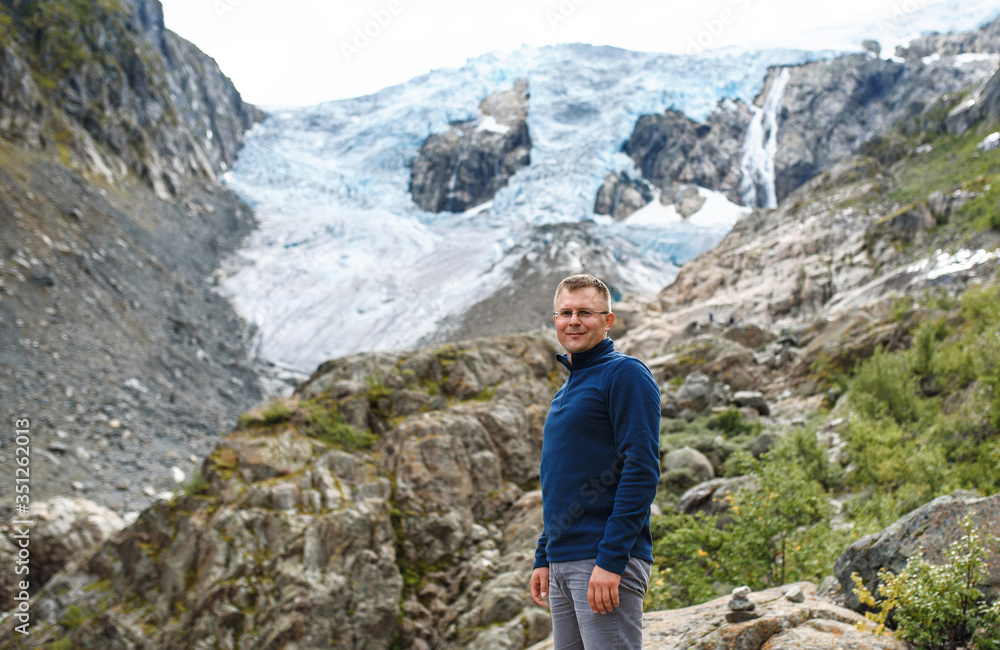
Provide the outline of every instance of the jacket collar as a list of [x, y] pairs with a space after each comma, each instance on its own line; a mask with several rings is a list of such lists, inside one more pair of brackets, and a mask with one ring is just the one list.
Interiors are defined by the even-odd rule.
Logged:
[[591, 349], [578, 353], [574, 353], [574, 358], [571, 364], [566, 354], [557, 354], [556, 359], [571, 371], [585, 368], [591, 365], [595, 365], [602, 357], [614, 350], [614, 345], [613, 341], [610, 337], [606, 337]]

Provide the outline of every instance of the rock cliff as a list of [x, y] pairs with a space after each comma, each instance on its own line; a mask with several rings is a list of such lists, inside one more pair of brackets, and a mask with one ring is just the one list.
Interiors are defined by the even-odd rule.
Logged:
[[[726, 193], [732, 201], [767, 207], [766, 184], [773, 183], [774, 202], [780, 202], [804, 183], [856, 153], [864, 142], [902, 123], [913, 131], [943, 128], [940, 98], [960, 92], [990, 76], [997, 64], [999, 20], [971, 34], [928, 37], [912, 44], [901, 60], [881, 59], [867, 52], [771, 70], [752, 110], [741, 102], [725, 101], [701, 124], [675, 111], [641, 117], [622, 150], [632, 158], [646, 180], [662, 190], [661, 200], [671, 204], [677, 185], [694, 184]], [[769, 178], [759, 177], [750, 148], [763, 143], [747, 141], [749, 136], [768, 138], [768, 125], [749, 135], [753, 121], [761, 119], [772, 91], [779, 83], [774, 116], [775, 142]]]
[[234, 162], [244, 133], [262, 114], [247, 103], [209, 57], [164, 28], [159, 1], [66, 2], [0, 2], [0, 369], [6, 406], [32, 422], [34, 499], [76, 493], [123, 510], [138, 509], [188, 476], [213, 443], [205, 438], [231, 426], [235, 416], [261, 399], [262, 391], [243, 323], [211, 287], [211, 274], [255, 224], [251, 209], [219, 185], [218, 176]]
[[914, 131], [938, 129], [939, 98], [965, 90], [990, 74], [996, 68], [996, 58], [966, 61], [947, 54], [929, 59], [909, 60], [903, 63], [871, 57], [867, 54], [856, 54], [793, 68], [785, 88], [778, 125], [778, 141], [774, 162], [776, 195], [780, 202], [808, 180], [854, 154], [865, 141], [899, 124], [905, 124]]
[[531, 141], [527, 125], [529, 97], [527, 80], [519, 79], [510, 90], [491, 95], [483, 99], [479, 107], [479, 117], [465, 122], [454, 123], [447, 132], [430, 135], [411, 164], [410, 192], [416, 205], [430, 212], [461, 212], [491, 199], [516, 171], [530, 162]]
[[2, 2], [0, 6], [9, 23], [0, 49], [0, 132], [4, 137], [59, 156], [65, 162], [113, 181], [122, 178], [126, 172], [139, 177], [163, 199], [177, 195], [186, 177], [214, 180], [234, 162], [244, 132], [264, 116], [255, 108], [243, 102], [237, 90], [207, 55], [163, 27], [162, 5], [156, 0], [118, 0], [68, 5], [48, 0], [36, 3]]
[[[404, 355], [362, 355], [323, 364], [292, 398], [250, 411], [203, 463], [202, 481], [175, 498], [157, 502], [133, 524], [50, 582], [32, 606], [37, 621], [30, 644], [60, 640], [85, 647], [316, 647], [327, 646], [387, 648], [395, 643], [408, 648], [521, 648], [549, 634], [547, 613], [529, 605], [523, 574], [531, 565], [541, 513], [539, 493], [526, 490], [537, 484], [542, 424], [557, 374], [552, 337], [539, 335], [422, 350]], [[3, 647], [17, 647], [16, 635], [5, 627]], [[80, 614], [70, 624], [64, 615], [68, 608]]]

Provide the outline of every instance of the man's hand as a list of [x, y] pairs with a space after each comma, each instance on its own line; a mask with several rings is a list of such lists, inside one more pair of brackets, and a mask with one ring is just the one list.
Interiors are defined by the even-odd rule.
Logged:
[[588, 593], [588, 601], [591, 608], [595, 613], [605, 614], [609, 613], [619, 606], [619, 587], [621, 575], [613, 573], [595, 565], [589, 582]]
[[549, 606], [543, 599], [548, 596], [549, 586], [549, 567], [539, 567], [534, 569], [530, 579], [530, 589], [533, 600], [539, 605], [545, 607]]

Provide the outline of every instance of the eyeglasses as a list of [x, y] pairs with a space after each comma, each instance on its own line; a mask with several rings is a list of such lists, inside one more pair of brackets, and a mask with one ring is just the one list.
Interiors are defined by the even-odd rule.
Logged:
[[575, 313], [581, 321], [591, 319], [599, 315], [604, 315], [611, 312], [605, 311], [596, 311], [584, 309], [574, 311], [572, 310], [561, 310], [552, 313], [558, 321], [569, 321]]

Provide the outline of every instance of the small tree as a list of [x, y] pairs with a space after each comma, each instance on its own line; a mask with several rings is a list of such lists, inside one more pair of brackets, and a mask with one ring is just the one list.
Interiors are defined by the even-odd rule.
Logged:
[[928, 650], [953, 650], [965, 646], [972, 650], [1000, 650], [1000, 599], [989, 606], [977, 586], [985, 579], [987, 553], [983, 539], [975, 525], [967, 518], [964, 524], [967, 534], [950, 546], [947, 563], [935, 565], [919, 557], [910, 558], [904, 570], [898, 574], [882, 568], [877, 575], [880, 581], [876, 597], [865, 587], [858, 573], [851, 575], [855, 585], [854, 592], [863, 603], [876, 610], [865, 615], [883, 630], [892, 618], [896, 625], [896, 637]]

